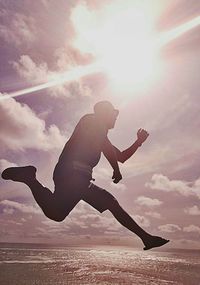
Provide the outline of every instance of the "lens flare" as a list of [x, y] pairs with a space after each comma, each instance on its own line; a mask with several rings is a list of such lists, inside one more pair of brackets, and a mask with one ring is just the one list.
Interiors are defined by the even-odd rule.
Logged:
[[[105, 40], [103, 46], [100, 47], [104, 50], [104, 57], [100, 57], [95, 63], [85, 66], [75, 68], [70, 71], [56, 75], [55, 79], [52, 79], [44, 83], [17, 91], [8, 93], [0, 93], [0, 101], [10, 98], [25, 95], [42, 90], [77, 80], [82, 77], [88, 75], [98, 72], [107, 72], [113, 75], [117, 81], [118, 77], [133, 78], [132, 70], [126, 70], [129, 65], [130, 56], [126, 56], [132, 53], [133, 47], [135, 51], [132, 59], [132, 63], [136, 62], [137, 65], [141, 67], [135, 74], [136, 80], [142, 73], [146, 72], [144, 78], [150, 77], [150, 69], [147, 67], [152, 67], [154, 56], [155, 58], [155, 50], [161, 48], [189, 31], [200, 25], [200, 15], [187, 22], [169, 31], [163, 33], [152, 43], [147, 36], [145, 39], [145, 32], [138, 36], [139, 44], [127, 46], [130, 37], [130, 33], [126, 34], [120, 38], [114, 36], [114, 44], [106, 49]], [[111, 34], [106, 31], [105, 38], [109, 38], [115, 31], [116, 26], [112, 24], [108, 30], [110, 29]], [[148, 47], [149, 53], [142, 58], [137, 56], [141, 53], [142, 48], [146, 48], [146, 44]], [[141, 29], [144, 30], [140, 15], [139, 13], [136, 18], [141, 26]], [[118, 47], [118, 52], [116, 52], [114, 47]], [[130, 13], [124, 15], [127, 17], [131, 15]], [[101, 34], [101, 41], [103, 41], [103, 34]], [[122, 55], [119, 59], [119, 51], [120, 51]], [[97, 44], [96, 46], [97, 50], [99, 48]], [[143, 55], [145, 55], [145, 49]], [[134, 25], [136, 25], [135, 21]]]
[[8, 99], [13, 97], [17, 97], [39, 91], [49, 88], [64, 84], [70, 82], [74, 81], [82, 77], [99, 71], [99, 68], [96, 62], [93, 64], [82, 67], [77, 67], [74, 69], [70, 71], [60, 74], [56, 75], [56, 79], [48, 81], [49, 82], [44, 83], [28, 88], [8, 93], [1, 93], [0, 100], [3, 100]]
[[169, 31], [162, 34], [161, 35], [158, 39], [157, 44], [160, 48], [161, 47], [165, 45], [179, 37], [185, 33], [198, 26], [199, 24], [200, 26], [200, 16], [198, 16], [187, 22]]

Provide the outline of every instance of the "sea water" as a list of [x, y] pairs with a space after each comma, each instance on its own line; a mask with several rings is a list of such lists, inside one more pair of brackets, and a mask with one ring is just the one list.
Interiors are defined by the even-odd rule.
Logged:
[[142, 284], [155, 285], [165, 285], [169, 284], [176, 285], [200, 285], [200, 251], [195, 251], [183, 250], [166, 252], [154, 251], [143, 252], [142, 250], [135, 250], [131, 248], [113, 247], [88, 247], [82, 248], [78, 247], [52, 248], [44, 248], [32, 245], [30, 246], [17, 246], [13, 247], [3, 245], [0, 249], [0, 285], [59, 285], [70, 284], [83, 285], [100, 284], [104, 285], [109, 284], [116, 284], [138, 285]]

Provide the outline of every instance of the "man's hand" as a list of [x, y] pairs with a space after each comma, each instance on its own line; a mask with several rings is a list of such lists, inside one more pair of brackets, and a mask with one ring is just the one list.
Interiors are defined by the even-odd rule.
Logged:
[[117, 184], [122, 178], [122, 176], [119, 170], [114, 170], [113, 173], [112, 180], [113, 178], [113, 183]]
[[140, 128], [137, 133], [137, 141], [140, 146], [145, 140], [146, 140], [149, 135], [149, 133], [145, 130]]

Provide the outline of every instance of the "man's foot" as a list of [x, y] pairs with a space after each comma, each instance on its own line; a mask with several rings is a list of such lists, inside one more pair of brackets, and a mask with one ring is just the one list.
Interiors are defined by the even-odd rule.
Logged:
[[170, 241], [168, 240], [167, 240], [158, 236], [151, 236], [144, 242], [145, 248], [144, 246], [143, 250], [148, 250], [153, 248], [162, 246]]
[[4, 170], [1, 175], [3, 179], [7, 180], [11, 180], [19, 182], [26, 182], [32, 180], [36, 178], [36, 168], [33, 166], [26, 166], [24, 167], [11, 167]]

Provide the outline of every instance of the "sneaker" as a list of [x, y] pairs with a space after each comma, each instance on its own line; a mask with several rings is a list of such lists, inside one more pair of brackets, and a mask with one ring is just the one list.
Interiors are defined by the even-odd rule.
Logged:
[[169, 240], [167, 240], [158, 236], [151, 236], [148, 241], [143, 244], [145, 244], [145, 248], [144, 246], [143, 250], [149, 250], [149, 249], [162, 246], [169, 242]]
[[7, 180], [11, 180], [19, 182], [25, 182], [28, 180], [35, 179], [36, 177], [36, 168], [33, 166], [27, 166], [23, 167], [11, 167], [4, 170], [1, 175], [3, 179]]

